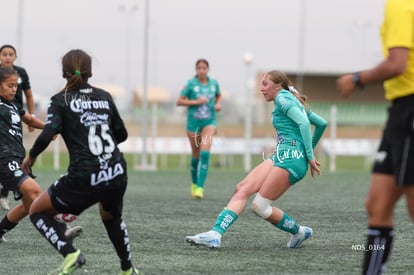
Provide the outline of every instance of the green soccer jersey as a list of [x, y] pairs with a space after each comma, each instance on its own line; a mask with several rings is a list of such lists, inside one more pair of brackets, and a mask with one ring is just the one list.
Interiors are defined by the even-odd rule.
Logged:
[[[307, 159], [310, 160], [314, 158], [313, 152], [312, 139], [310, 128], [310, 124], [307, 113], [304, 107], [296, 98], [290, 91], [285, 90], [281, 90], [276, 97], [275, 101], [275, 105], [274, 109], [272, 113], [272, 123], [277, 131], [278, 138], [278, 142], [287, 140], [301, 143], [304, 145]], [[299, 124], [287, 115], [288, 111], [295, 106], [295, 110], [300, 110], [303, 114]], [[302, 131], [300, 130], [302, 125]]]
[[218, 82], [214, 79], [208, 78], [208, 84], [201, 84], [196, 76], [189, 80], [186, 85], [181, 92], [181, 96], [187, 97], [190, 101], [196, 99], [200, 97], [204, 97], [208, 99], [208, 103], [200, 105], [193, 106], [189, 106], [188, 111], [188, 121], [201, 120], [215, 120], [215, 110], [214, 108], [215, 104], [216, 96], [220, 94], [220, 90]]

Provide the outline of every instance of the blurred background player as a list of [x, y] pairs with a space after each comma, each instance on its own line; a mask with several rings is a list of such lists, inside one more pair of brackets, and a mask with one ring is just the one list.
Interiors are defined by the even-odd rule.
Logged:
[[67, 174], [61, 177], [36, 199], [35, 203], [30, 207], [30, 218], [34, 226], [47, 241], [64, 257], [64, 261], [57, 269], [58, 274], [71, 274], [86, 262], [83, 253], [69, 242], [58, 222], [53, 217], [58, 213], [69, 213], [77, 216], [94, 204], [98, 204], [101, 219], [120, 261], [121, 270], [119, 274], [123, 275], [138, 274], [138, 270], [133, 267], [131, 261], [131, 251], [127, 227], [122, 217], [123, 205], [123, 199], [127, 186], [127, 166], [123, 155], [118, 148], [118, 144], [126, 140], [128, 135], [125, 125], [111, 96], [108, 92], [89, 85], [88, 80], [92, 75], [92, 61], [90, 56], [82, 50], [74, 49], [66, 53], [62, 58], [62, 72], [66, 82], [65, 87], [51, 98], [48, 109], [45, 127], [36, 140], [28, 156], [24, 159], [23, 166], [24, 171], [30, 171], [38, 155], [45, 150], [55, 135], [60, 134], [63, 138], [68, 149], [70, 161]]
[[[16, 102], [23, 107], [23, 92], [25, 96], [27, 109], [28, 113], [34, 116], [35, 114], [35, 108], [33, 96], [30, 84], [29, 77], [25, 69], [22, 67], [14, 65], [17, 58], [17, 51], [12, 45], [6, 44], [0, 47], [0, 67], [12, 68], [18, 72], [18, 84], [17, 91], [15, 97]], [[0, 188], [0, 207], [4, 210], [9, 210], [10, 208], [8, 198], [9, 189], [4, 188]], [[35, 129], [29, 125], [28, 128], [31, 133]]]
[[178, 106], [188, 106], [187, 121], [186, 125], [187, 135], [191, 148], [192, 153], [190, 166], [192, 182], [191, 189], [192, 198], [202, 199], [203, 195], [204, 187], [208, 172], [209, 166], [211, 145], [217, 129], [216, 112], [221, 111], [221, 97], [220, 88], [218, 82], [208, 76], [209, 68], [209, 64], [207, 60], [203, 59], [196, 60], [196, 74], [192, 79], [188, 80], [179, 97], [176, 104]]
[[368, 216], [367, 240], [363, 266], [363, 274], [381, 274], [385, 271], [387, 262], [391, 253], [394, 233], [393, 219], [395, 206], [401, 196], [405, 196], [409, 214], [414, 220], [414, 68], [414, 1], [400, 0], [386, 0], [384, 16], [380, 34], [381, 34], [384, 59], [381, 63], [372, 68], [351, 74], [345, 74], [337, 79], [337, 88], [345, 98], [353, 92], [362, 89], [365, 85], [382, 82], [385, 90], [385, 97], [391, 104], [388, 110], [388, 117], [380, 144], [376, 155], [371, 177], [369, 190], [366, 201], [366, 209]]
[[[303, 178], [306, 174], [309, 166], [312, 177], [320, 173], [320, 163], [316, 160], [313, 151], [325, 131], [327, 123], [323, 118], [305, 108], [305, 98], [292, 86], [290, 81], [284, 73], [279, 71], [271, 71], [263, 76], [261, 87], [261, 91], [266, 101], [274, 101], [274, 108], [272, 115], [272, 123], [277, 133], [277, 145], [271, 159], [267, 159], [253, 169], [242, 181], [237, 184], [235, 191], [227, 205], [218, 216], [214, 225], [210, 231], [186, 237], [186, 241], [192, 244], [206, 246], [212, 248], [218, 248], [221, 244], [221, 239], [224, 234], [243, 212], [250, 197], [254, 194], [256, 195], [252, 202], [251, 207], [253, 212], [281, 230], [291, 234], [291, 238], [287, 244], [288, 248], [298, 248], [302, 242], [312, 236], [313, 232], [311, 228], [301, 225], [280, 208], [272, 207], [271, 203], [279, 198], [292, 186]], [[311, 125], [315, 126], [312, 136]]]

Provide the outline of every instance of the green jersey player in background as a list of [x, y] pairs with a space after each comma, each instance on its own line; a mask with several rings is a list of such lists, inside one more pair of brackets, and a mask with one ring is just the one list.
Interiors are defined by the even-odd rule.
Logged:
[[209, 71], [209, 64], [207, 60], [203, 59], [199, 59], [196, 63], [196, 74], [192, 79], [188, 80], [177, 101], [177, 106], [188, 106], [187, 123], [186, 129], [187, 131], [187, 136], [191, 146], [192, 155], [191, 156], [191, 179], [192, 177], [191, 193], [193, 198], [202, 199], [203, 197], [204, 185], [208, 174], [210, 155], [210, 151], [217, 126], [216, 117], [215, 113], [221, 110], [221, 94], [218, 82], [207, 75]]

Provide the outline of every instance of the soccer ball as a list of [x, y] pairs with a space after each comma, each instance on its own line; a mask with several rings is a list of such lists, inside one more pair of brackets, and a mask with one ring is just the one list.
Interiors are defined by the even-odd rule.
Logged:
[[77, 216], [73, 214], [67, 213], [58, 213], [60, 214], [56, 214], [54, 217], [55, 220], [64, 223], [69, 223], [74, 221], [75, 219], [76, 221]]

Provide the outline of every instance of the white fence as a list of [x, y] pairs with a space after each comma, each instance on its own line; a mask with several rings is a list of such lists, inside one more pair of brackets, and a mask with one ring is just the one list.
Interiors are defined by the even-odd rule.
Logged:
[[[330, 131], [329, 138], [323, 138], [320, 143], [318, 149], [321, 154], [321, 161], [325, 162], [325, 158], [329, 156], [329, 170], [332, 172], [336, 171], [336, 156], [362, 156], [366, 157], [366, 164], [372, 161], [379, 143], [379, 139], [352, 139], [354, 138], [346, 139], [336, 137], [336, 111], [336, 107], [332, 106], [330, 114]], [[254, 155], [265, 153], [267, 155], [273, 152], [276, 142], [274, 138], [251, 138], [248, 142], [243, 138], [214, 137], [213, 140], [201, 142], [213, 142], [211, 153], [220, 155], [220, 162], [229, 162], [228, 157], [236, 155], [244, 155], [247, 153]], [[160, 156], [161, 160], [161, 166], [166, 167], [167, 160], [167, 156], [172, 154], [181, 155], [180, 166], [184, 167], [187, 163], [188, 157], [191, 152], [189, 143], [187, 137], [158, 137], [154, 138], [148, 138], [146, 149], [151, 155], [152, 169], [156, 169], [157, 157]], [[134, 156], [141, 154], [143, 147], [142, 137], [137, 136], [130, 137], [124, 142], [119, 145], [122, 152], [135, 154]], [[54, 159], [54, 168], [58, 171], [60, 164], [59, 154], [62, 149], [59, 141], [60, 137], [53, 143]], [[137, 161], [134, 157], [134, 166]]]
[[[262, 152], [266, 152], [271, 148], [275, 148], [275, 139], [269, 138], [253, 138], [248, 145], [243, 138], [235, 138], [213, 137], [212, 144], [211, 153], [216, 154], [243, 154], [247, 145], [249, 148], [251, 153], [256, 154], [261, 154]], [[147, 139], [147, 146], [148, 152], [154, 152], [157, 154], [190, 154], [191, 152], [189, 142], [186, 137], [157, 137], [155, 140], [151, 139]], [[138, 153], [142, 151], [143, 145], [141, 137], [129, 137], [127, 140], [119, 145], [122, 152], [129, 153]]]
[[[119, 145], [120, 150], [125, 153], [134, 154], [134, 166], [138, 169], [144, 169], [153, 170], [157, 169], [156, 164], [159, 155], [162, 168], [167, 166], [167, 161], [168, 155], [181, 155], [180, 163], [180, 167], [184, 167], [187, 163], [191, 152], [190, 145], [187, 137], [160, 137], [147, 139], [146, 149], [151, 159], [151, 164], [146, 167], [141, 167], [137, 162], [136, 156], [141, 154], [143, 150], [143, 142], [141, 137], [137, 136], [131, 136], [124, 142]], [[253, 138], [247, 143], [245, 139], [241, 138], [235, 138], [215, 137], [211, 140], [212, 144], [211, 153], [216, 154], [220, 156], [220, 163], [232, 163], [232, 156], [245, 154], [247, 147], [249, 150], [249, 154], [262, 155], [263, 153], [268, 154], [274, 151], [276, 141], [272, 138]], [[53, 148], [54, 156], [53, 165], [55, 170], [60, 170], [60, 151], [65, 149], [61, 148], [62, 140], [59, 136], [53, 143]]]
[[321, 141], [320, 145], [322, 153], [321, 161], [324, 161], [326, 156], [330, 157], [329, 158], [329, 168], [330, 172], [336, 171], [336, 156], [360, 156], [365, 157], [365, 165], [369, 165], [374, 158], [376, 152], [379, 145], [379, 139], [334, 139], [326, 138]]
[[[336, 171], [336, 156], [361, 156], [366, 157], [366, 165], [372, 160], [379, 144], [379, 139], [353, 139], [323, 138], [320, 142], [318, 150], [321, 154], [320, 158], [323, 163], [329, 157], [329, 170], [332, 172]], [[220, 161], [223, 163], [233, 162], [230, 156], [238, 155], [242, 156], [245, 152], [245, 148], [248, 146], [251, 154], [255, 155], [268, 154], [272, 153], [275, 147], [275, 139], [269, 138], [252, 138], [249, 145], [243, 138], [227, 138], [215, 137], [212, 144], [211, 153], [220, 155]], [[159, 137], [154, 140], [148, 138], [147, 149], [151, 156], [152, 166], [155, 165], [157, 157], [160, 156], [162, 166], [166, 168], [168, 155], [182, 155], [180, 162], [180, 166], [186, 166], [188, 157], [191, 152], [189, 143], [186, 137]], [[130, 137], [124, 142], [119, 145], [122, 152], [139, 155], [142, 151], [143, 145], [141, 137]], [[62, 149], [60, 146], [60, 137], [53, 142], [54, 160], [54, 167], [57, 171], [60, 167], [60, 159], [59, 154]]]

